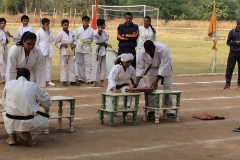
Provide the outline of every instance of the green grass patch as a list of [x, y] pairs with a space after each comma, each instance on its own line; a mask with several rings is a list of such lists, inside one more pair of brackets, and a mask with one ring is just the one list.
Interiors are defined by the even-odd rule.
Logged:
[[[204, 39], [207, 35], [207, 27], [203, 29], [173, 28], [160, 28], [157, 38], [157, 41], [166, 44], [169, 48], [173, 63], [174, 75], [191, 74], [210, 73], [212, 70], [212, 66], [210, 65], [212, 61], [214, 56], [214, 52], [211, 48], [214, 42], [210, 41], [204, 41]], [[218, 58], [217, 65], [217, 73], [224, 73], [226, 69], [226, 64], [229, 50], [229, 46], [226, 45], [226, 40], [221, 40], [217, 42], [217, 60]], [[52, 43], [55, 53], [53, 60], [52, 79], [59, 79], [60, 69], [60, 61], [59, 52], [57, 48], [55, 47], [55, 43]], [[118, 42], [116, 36], [117, 23], [115, 28], [106, 28], [109, 35], [109, 41], [112, 45], [113, 48], [108, 50], [113, 50], [118, 51]], [[16, 24], [12, 25], [10, 24], [6, 26], [6, 29], [10, 31], [11, 34], [15, 35], [18, 28], [21, 24]], [[228, 33], [230, 29], [228, 30], [219, 30], [219, 35], [227, 37]], [[56, 36], [61, 29], [61, 27], [54, 27], [53, 30]], [[34, 27], [34, 31], [38, 31], [39, 27]], [[70, 28], [74, 33], [76, 29]], [[12, 41], [9, 47], [14, 43]]]

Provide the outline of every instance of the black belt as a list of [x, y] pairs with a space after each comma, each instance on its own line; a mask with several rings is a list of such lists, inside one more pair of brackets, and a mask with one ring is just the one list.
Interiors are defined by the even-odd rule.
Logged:
[[50, 117], [50, 115], [40, 111], [35, 112], [42, 116], [48, 118]]
[[96, 59], [98, 62], [98, 56], [100, 55], [98, 55], [101, 47], [106, 45], [106, 43], [104, 42], [100, 43], [96, 43], [97, 46], [98, 44], [97, 55]]
[[164, 77], [162, 77], [161, 80], [161, 85], [164, 85]]
[[22, 116], [11, 115], [7, 113], [6, 112], [6, 117], [11, 118], [9, 119], [20, 120], [27, 120], [35, 118], [34, 117], [34, 115]]
[[[6, 117], [11, 118], [9, 119], [20, 120], [27, 120], [35, 118], [34, 117], [34, 115], [22, 116], [11, 115], [7, 113], [6, 112]], [[48, 114], [38, 111], [36, 113], [44, 117], [49, 118], [50, 116]]]
[[116, 89], [118, 89], [118, 90], [123, 87], [125, 86], [129, 86], [129, 83], [123, 83], [125, 84], [117, 85], [116, 84]]
[[150, 64], [147, 68], [144, 73], [145, 76], [151, 68], [152, 64]]

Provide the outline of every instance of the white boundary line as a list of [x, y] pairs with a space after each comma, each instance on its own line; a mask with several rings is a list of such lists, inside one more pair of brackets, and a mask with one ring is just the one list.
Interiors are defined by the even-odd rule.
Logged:
[[[209, 110], [207, 111], [214, 110], [218, 110], [233, 109], [237, 109], [240, 107], [238, 106], [234, 106], [230, 107], [222, 107], [208, 108], [204, 108], [198, 109], [200, 108], [187, 109], [181, 108], [181, 111], [186, 112], [201, 111]], [[93, 116], [91, 117], [75, 117], [74, 120], [78, 120], [91, 119], [98, 118], [97, 116]], [[143, 114], [141, 110], [139, 110], [138, 116], [142, 116]], [[238, 119], [240, 118], [236, 119], [236, 120], [240, 120]], [[96, 114], [98, 114], [97, 111]], [[229, 119], [230, 118], [226, 119], [229, 120]], [[231, 120], [233, 120], [232, 118]], [[211, 122], [213, 122], [212, 120]], [[216, 122], [215, 120], [214, 122]]]
[[[50, 87], [48, 88], [44, 88], [44, 90], [50, 90], [48, 91], [53, 90], [51, 91], [58, 90], [63, 90], [78, 89], [76, 90], [81, 89], [90, 89], [92, 90], [102, 88], [105, 90], [105, 88], [101, 87], [80, 87], [74, 88], [54, 87]], [[196, 84], [204, 84], [219, 83], [225, 83], [225, 81], [221, 80], [219, 81], [202, 81], [196, 82], [182, 83], [178, 82], [180, 83], [173, 83], [173, 85], [181, 85]], [[238, 81], [232, 81], [233, 83]]]
[[234, 136], [236, 137], [224, 138], [211, 139], [192, 141], [184, 142], [172, 144], [161, 144], [159, 145], [146, 147], [129, 149], [127, 150], [119, 150], [107, 152], [100, 152], [85, 154], [76, 155], [72, 156], [67, 156], [55, 157], [55, 159], [78, 159], [86, 157], [91, 157], [108, 156], [120, 154], [127, 153], [139, 152], [153, 150], [168, 148], [170, 148], [174, 147], [174, 148], [183, 146], [187, 145], [191, 145], [211, 143], [216, 143], [229, 141], [236, 140], [240, 140], [240, 137], [238, 136]]
[[[240, 98], [240, 96], [236, 96], [232, 97], [231, 95], [231, 97], [223, 96], [219, 96], [217, 97], [200, 98], [189, 98], [181, 99], [181, 101], [193, 101], [208, 100], [212, 100], [227, 99], [236, 99]], [[99, 106], [99, 107], [103, 104], [99, 103], [97, 104], [81, 104], [75, 105], [75, 108], [89, 107], [94, 106]], [[145, 103], [144, 101], [140, 101], [139, 105], [140, 104], [144, 104]], [[63, 106], [63, 108], [68, 108], [71, 106]], [[58, 108], [57, 106], [55, 107], [49, 107], [52, 108]], [[122, 103], [119, 103], [120, 106]]]
[[[149, 128], [154, 127], [156, 125], [163, 125], [164, 127], [168, 127], [170, 128], [174, 126], [175, 127], [182, 127], [184, 125], [192, 125], [201, 124], [201, 126], [204, 122], [204, 125], [210, 124], [211, 126], [213, 123], [226, 122], [239, 121], [239, 117], [236, 117], [232, 118], [228, 118], [224, 120], [199, 120], [195, 119], [194, 121], [188, 122], [181, 122], [181, 117], [179, 123], [164, 123], [168, 121], [170, 122], [175, 120], [174, 119], [166, 120], [161, 120], [159, 124], [154, 124], [154, 122], [144, 122], [147, 123], [152, 123], [147, 126], [145, 126], [143, 127]], [[132, 130], [141, 129], [139, 128], [134, 127], [122, 128], [108, 127], [104, 129], [96, 129], [92, 130], [84, 131], [85, 133], [92, 134], [102, 132], [111, 132], [109, 131], [117, 132], [121, 131], [123, 132]], [[132, 121], [130, 120], [126, 122], [130, 124]], [[107, 124], [103, 124], [109, 126], [109, 122], [108, 120]], [[115, 118], [122, 118], [119, 116]], [[90, 118], [92, 117], [87, 117]], [[93, 117], [96, 118], [98, 117]], [[82, 119], [84, 119], [83, 117]], [[194, 119], [193, 117], [192, 119]], [[137, 123], [139, 123], [138, 121]]]

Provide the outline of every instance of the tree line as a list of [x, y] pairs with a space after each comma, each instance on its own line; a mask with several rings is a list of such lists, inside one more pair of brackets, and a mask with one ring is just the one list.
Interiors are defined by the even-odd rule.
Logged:
[[[99, 5], [115, 5], [119, 6], [132, 5], [147, 5], [159, 8], [159, 18], [167, 20], [209, 20], [209, 17], [211, 17], [213, 0], [150, 0], [152, 1], [146, 0], [99, 0]], [[55, 7], [59, 12], [67, 12], [72, 11], [75, 9], [82, 14], [87, 14], [91, 13], [92, 5], [94, 4], [94, 0], [0, 0], [1, 4], [0, 9], [0, 13], [17, 14], [25, 13], [27, 8], [27, 13], [32, 13], [36, 10], [37, 12], [41, 11], [48, 12], [53, 12]], [[216, 0], [216, 4], [217, 20], [233, 20], [240, 17], [240, 0]]]

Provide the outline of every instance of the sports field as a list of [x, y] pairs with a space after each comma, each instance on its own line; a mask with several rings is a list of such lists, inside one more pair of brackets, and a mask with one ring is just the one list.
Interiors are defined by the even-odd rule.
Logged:
[[[93, 88], [85, 83], [78, 87], [74, 86], [63, 87], [59, 81], [55, 80], [56, 86], [43, 88], [53, 96], [61, 95], [75, 97], [76, 101], [75, 112], [74, 133], [69, 133], [69, 129], [68, 120], [63, 120], [63, 130], [57, 130], [57, 120], [50, 120], [50, 135], [40, 134], [36, 139], [36, 147], [26, 147], [21, 144], [14, 146], [9, 146], [6, 142], [7, 135], [3, 125], [0, 123], [0, 160], [16, 159], [21, 160], [89, 160], [108, 160], [112, 159], [119, 160], [143, 160], [147, 159], [152, 160], [158, 159], [175, 160], [211, 160], [215, 159], [222, 160], [239, 160], [239, 144], [240, 142], [239, 133], [232, 132], [232, 129], [240, 126], [239, 112], [239, 90], [235, 89], [237, 76], [233, 75], [233, 82], [230, 90], [223, 90], [224, 83], [224, 74], [226, 66], [226, 61], [228, 53], [228, 47], [225, 41], [219, 41], [217, 46], [218, 50], [217, 56], [220, 64], [217, 63], [217, 72], [220, 74], [208, 75], [184, 75], [187, 74], [205, 74], [213, 58], [212, 41], [204, 41], [204, 38], [207, 34], [207, 28], [202, 27], [198, 28], [168, 27], [160, 26], [157, 40], [168, 45], [171, 53], [174, 68], [173, 89], [182, 91], [180, 116], [180, 122], [176, 122], [172, 119], [164, 120], [162, 117], [159, 124], [154, 124], [154, 121], [143, 122], [142, 106], [144, 105], [144, 100], [143, 93], [141, 96], [136, 126], [131, 125], [131, 118], [126, 124], [121, 123], [121, 115], [115, 116], [115, 127], [109, 127], [109, 118], [105, 115], [105, 125], [99, 125], [99, 116], [97, 110], [101, 105], [101, 93], [105, 92], [106, 88], [100, 87]], [[204, 121], [191, 118], [195, 114], [202, 114], [206, 113], [218, 116], [224, 116], [225, 120], [218, 120]], [[114, 50], [117, 50], [116, 29], [116, 25], [108, 24], [107, 29]], [[59, 79], [59, 54], [54, 46], [56, 52], [53, 60], [54, 62], [53, 79]], [[231, 25], [229, 28], [219, 29], [219, 36], [227, 36], [228, 32], [235, 25]], [[6, 27], [13, 35], [20, 24], [10, 24]], [[53, 103], [49, 112], [58, 112], [57, 103]], [[69, 113], [69, 106], [65, 102], [63, 108], [63, 113]], [[62, 29], [59, 27], [53, 28], [55, 34]], [[0, 92], [3, 90], [4, 84], [0, 83]], [[211, 65], [208, 72], [211, 72]], [[38, 26], [33, 28], [37, 30]], [[160, 85], [158, 89], [162, 89]]]
[[[75, 121], [74, 125], [75, 129], [74, 133], [69, 133], [68, 120], [63, 120], [63, 130], [57, 130], [57, 120], [50, 120], [50, 135], [40, 134], [36, 139], [36, 146], [31, 148], [23, 146], [22, 144], [15, 146], [9, 146], [6, 142], [7, 135], [3, 125], [0, 123], [0, 160], [7, 160], [11, 159], [26, 160], [108, 160], [112, 159], [119, 160], [153, 160], [158, 159], [177, 160], [227, 160], [239, 160], [239, 148], [240, 138], [239, 133], [231, 131], [234, 128], [240, 126], [239, 95], [239, 90], [235, 89], [237, 76], [233, 76], [233, 87], [229, 90], [222, 90], [224, 84], [223, 75], [218, 75], [214, 76], [178, 76], [173, 78], [173, 89], [183, 91], [181, 99], [180, 122], [176, 122], [172, 119], [163, 120], [161, 113], [160, 124], [154, 124], [154, 121], [143, 122], [142, 107], [144, 103], [143, 95], [141, 95], [136, 127], [131, 124], [131, 118], [126, 124], [121, 123], [121, 116], [120, 114], [115, 117], [115, 127], [109, 127], [109, 117], [105, 116], [105, 124], [100, 126], [97, 110], [101, 105], [101, 98], [100, 93], [106, 90], [101, 87], [93, 88], [86, 84], [79, 87], [63, 87], [59, 82], [55, 82], [57, 86], [44, 88], [53, 96], [62, 95], [76, 97]], [[191, 118], [195, 114], [202, 114], [206, 113], [218, 116], [224, 116], [226, 120], [216, 120], [204, 121]], [[68, 103], [64, 103], [63, 112], [65, 114], [69, 113], [69, 108]], [[50, 112], [57, 112], [57, 103], [53, 103]], [[4, 84], [0, 84], [1, 91]]]
[[[182, 22], [185, 25], [181, 25], [181, 22], [173, 22], [169, 23], [168, 25], [164, 24], [163, 25], [164, 21], [161, 21], [159, 25], [157, 37], [157, 41], [166, 44], [169, 48], [173, 63], [174, 75], [193, 74], [203, 74], [212, 72], [212, 67], [211, 63], [214, 56], [214, 51], [211, 49], [214, 42], [210, 41], [204, 41], [204, 37], [206, 37], [208, 28], [207, 22], [203, 22], [193, 21], [191, 25], [187, 28], [183, 27], [188, 25], [189, 22]], [[224, 73], [226, 68], [226, 64], [229, 48], [226, 44], [226, 40], [219, 40], [217, 43], [217, 73]], [[119, 20], [115, 23], [112, 21], [108, 22], [106, 30], [109, 35], [109, 41], [112, 45], [113, 48], [109, 48], [108, 50], [118, 50], [118, 42], [116, 38], [117, 31], [117, 27], [119, 23], [123, 23], [123, 20]], [[52, 79], [59, 79], [59, 75], [60, 69], [59, 65], [60, 61], [58, 49], [56, 48], [54, 43], [51, 44], [54, 48], [55, 54], [53, 58], [53, 62]], [[224, 36], [227, 38], [229, 30], [233, 28], [235, 24], [231, 22], [227, 26], [228, 22], [224, 22], [221, 28], [218, 29], [218, 36]], [[21, 24], [19, 23], [10, 23], [6, 25], [6, 29], [10, 31], [10, 33], [14, 35]], [[53, 29], [55, 36], [61, 30], [61, 26], [56, 21]], [[76, 24], [74, 29], [72, 24], [69, 29], [74, 32], [80, 24]], [[34, 27], [34, 31], [37, 31], [39, 28], [39, 24], [30, 24]], [[140, 25], [142, 20], [137, 19], [139, 21], [135, 21]], [[200, 23], [199, 27], [194, 25], [196, 23]], [[9, 49], [13, 42], [8, 45]]]

